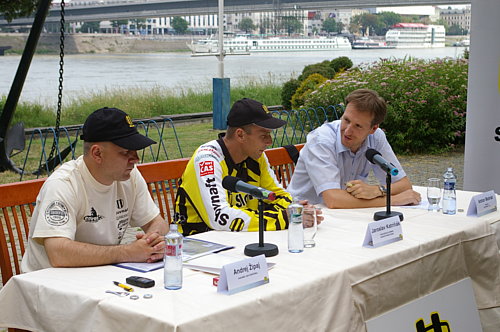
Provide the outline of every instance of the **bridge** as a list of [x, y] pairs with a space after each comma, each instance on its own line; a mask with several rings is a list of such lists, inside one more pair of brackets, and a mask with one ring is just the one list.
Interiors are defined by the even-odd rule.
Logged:
[[[96, 21], [177, 16], [218, 14], [218, 0], [171, 0], [157, 1], [141, 0], [133, 1], [119, 0], [106, 2], [100, 1], [92, 1], [87, 5], [66, 5], [65, 10], [65, 18], [66, 22]], [[316, 10], [326, 8], [371, 8], [385, 6], [439, 5], [457, 5], [470, 4], [472, 0], [328, 0], [224, 0], [224, 13], [258, 12], [273, 11], [277, 8], [281, 10], [290, 10], [300, 8], [306, 10]], [[0, 19], [0, 26], [11, 25], [28, 25], [32, 23], [33, 17], [16, 19], [9, 23], [4, 19]], [[59, 18], [59, 9], [55, 5], [49, 12], [45, 22], [57, 22]]]

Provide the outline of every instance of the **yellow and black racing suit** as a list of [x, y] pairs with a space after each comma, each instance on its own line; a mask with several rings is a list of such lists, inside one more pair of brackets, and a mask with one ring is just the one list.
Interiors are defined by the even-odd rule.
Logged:
[[291, 202], [291, 195], [281, 187], [269, 165], [266, 157], [263, 153], [258, 160], [249, 158], [238, 164], [234, 163], [221, 137], [220, 139], [209, 142], [201, 146], [195, 151], [184, 172], [178, 189], [175, 209], [174, 222], [179, 224], [179, 230], [184, 236], [212, 230], [241, 231], [258, 231], [259, 225], [258, 200], [248, 194], [228, 191], [222, 187], [222, 179], [228, 175], [237, 177], [248, 183], [265, 189], [274, 192], [277, 196], [274, 201], [264, 200], [264, 208], [265, 230], [282, 230], [288, 228], [288, 220], [286, 214], [286, 209]]

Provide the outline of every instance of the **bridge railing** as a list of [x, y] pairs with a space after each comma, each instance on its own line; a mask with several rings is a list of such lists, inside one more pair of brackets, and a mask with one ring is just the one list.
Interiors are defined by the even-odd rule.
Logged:
[[[82, 131], [82, 125], [61, 127], [57, 136], [54, 128], [36, 128], [26, 131], [26, 147], [23, 153], [18, 152], [10, 157], [17, 166], [24, 170], [24, 174], [20, 174], [20, 181], [42, 177], [49, 175], [55, 165], [59, 165], [68, 160], [75, 159], [83, 153], [83, 144], [79, 138]], [[189, 121], [190, 116], [183, 116], [182, 119], [176, 118], [158, 118], [146, 120], [138, 120], [134, 121], [140, 133], [158, 142], [139, 152], [140, 163], [182, 158], [190, 156], [198, 146], [204, 143], [201, 138], [196, 137], [196, 132], [179, 135], [180, 120]], [[281, 128], [273, 131], [273, 143], [271, 147], [278, 147], [291, 144], [305, 143], [307, 133], [324, 123], [339, 119], [344, 110], [342, 105], [331, 105], [326, 107], [292, 110], [277, 110], [271, 111], [274, 117], [285, 120], [287, 124]], [[49, 159], [50, 151], [55, 139], [56, 142], [55, 158]], [[203, 117], [212, 117], [210, 112], [203, 115], [198, 114], [194, 117], [198, 120]]]

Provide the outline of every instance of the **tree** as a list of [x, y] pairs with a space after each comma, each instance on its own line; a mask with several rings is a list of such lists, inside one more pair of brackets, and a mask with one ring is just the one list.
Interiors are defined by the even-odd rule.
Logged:
[[466, 34], [466, 30], [459, 26], [459, 25], [454, 24], [450, 26], [447, 32], [448, 35], [462, 35]]
[[241, 30], [245, 31], [245, 33], [249, 33], [248, 32], [253, 30], [257, 28], [256, 27], [253, 22], [251, 18], [247, 17], [245, 17], [239, 22], [238, 27]]
[[26, 17], [32, 14], [35, 10], [39, 1], [37, 0], [18, 0], [16, 1], [0, 1], [0, 15], [3, 15], [8, 22], [12, 21], [12, 19], [20, 17]]
[[145, 29], [147, 27], [146, 24], [146, 20], [144, 19], [133, 19], [129, 22], [131, 22], [130, 27], [131, 30], [135, 29], [135, 34], [137, 34], [139, 33], [141, 29]]
[[351, 21], [351, 22], [359, 27], [362, 34], [365, 35], [369, 35], [370, 31], [375, 32], [380, 26], [380, 24], [379, 19], [377, 15], [373, 14], [364, 13], [364, 14], [354, 16]]
[[333, 18], [326, 18], [324, 21], [322, 26], [323, 30], [329, 33], [336, 32], [338, 32], [338, 26], [337, 21]]
[[84, 22], [81, 27], [80, 31], [84, 33], [90, 33], [99, 32], [100, 26], [100, 22]]
[[177, 16], [172, 19], [171, 25], [175, 32], [179, 34], [184, 34], [187, 30], [188, 26], [188, 22], [183, 18], [179, 16]]
[[259, 28], [260, 34], [265, 34], [269, 31], [267, 30], [271, 30], [273, 25], [272, 21], [268, 18], [267, 17], [262, 20], [260, 25]]
[[292, 16], [286, 16], [282, 18], [282, 23], [283, 29], [285, 29], [289, 36], [290, 35], [294, 33], [298, 33], [302, 32], [302, 24], [296, 17]]

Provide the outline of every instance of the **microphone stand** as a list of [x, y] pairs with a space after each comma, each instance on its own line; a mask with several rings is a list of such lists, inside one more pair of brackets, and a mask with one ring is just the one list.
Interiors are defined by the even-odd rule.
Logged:
[[255, 243], [249, 244], [245, 246], [244, 255], [252, 257], [257, 256], [263, 254], [268, 257], [276, 256], [279, 252], [278, 248], [276, 245], [268, 243], [264, 243], [264, 203], [262, 199], [258, 199], [259, 219], [259, 243]]
[[390, 172], [387, 172], [386, 181], [386, 186], [387, 190], [386, 197], [386, 211], [380, 211], [375, 213], [373, 218], [376, 221], [388, 218], [390, 217], [399, 216], [400, 221], [403, 221], [404, 218], [402, 213], [394, 211], [391, 212], [391, 177], [392, 179]]

